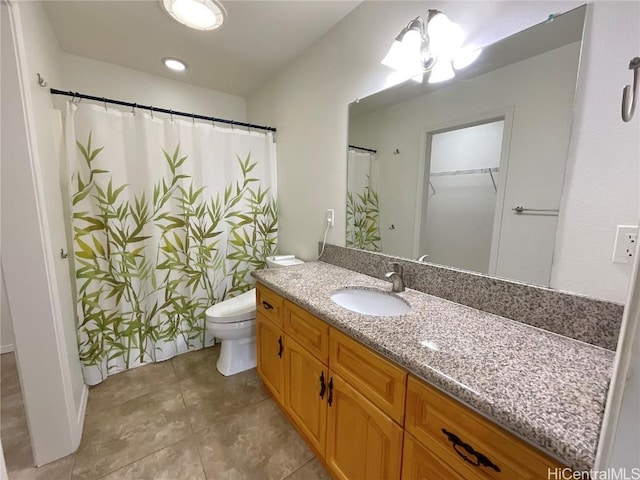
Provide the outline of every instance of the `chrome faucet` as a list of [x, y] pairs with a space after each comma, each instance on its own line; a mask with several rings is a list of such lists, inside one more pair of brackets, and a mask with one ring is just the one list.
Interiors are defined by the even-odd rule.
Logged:
[[390, 265], [393, 270], [384, 274], [385, 278], [391, 280], [392, 284], [392, 292], [402, 292], [405, 290], [403, 268], [398, 262], [391, 262]]
[[419, 263], [420, 262], [426, 263], [426, 259], [427, 259], [429, 255], [427, 254], [425, 254], [420, 256], [416, 259]]

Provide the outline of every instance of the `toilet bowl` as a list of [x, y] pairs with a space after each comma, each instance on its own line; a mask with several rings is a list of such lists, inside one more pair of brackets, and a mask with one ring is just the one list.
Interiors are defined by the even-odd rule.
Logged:
[[255, 288], [251, 290], [236, 297], [224, 301], [210, 307], [205, 313], [206, 321], [206, 327], [210, 333], [221, 341], [221, 349], [217, 364], [217, 368], [220, 373], [226, 376], [232, 375], [256, 367], [255, 328]]
[[[216, 366], [221, 375], [228, 376], [256, 367], [256, 338], [255, 334], [256, 314], [256, 293], [255, 288], [247, 292], [209, 307], [205, 312], [207, 330], [215, 337], [221, 340], [221, 352]], [[305, 263], [291, 255], [267, 257], [267, 267], [276, 268]]]

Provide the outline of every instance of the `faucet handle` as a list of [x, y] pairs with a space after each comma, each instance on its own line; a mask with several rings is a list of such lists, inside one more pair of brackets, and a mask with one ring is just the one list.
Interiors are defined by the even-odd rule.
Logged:
[[390, 262], [389, 265], [391, 267], [392, 271], [401, 275], [403, 274], [403, 266], [398, 262]]

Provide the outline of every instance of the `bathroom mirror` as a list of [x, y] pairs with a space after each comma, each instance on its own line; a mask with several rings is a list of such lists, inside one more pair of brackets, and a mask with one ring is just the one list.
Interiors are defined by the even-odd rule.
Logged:
[[427, 254], [425, 261], [539, 285], [549, 286], [567, 157], [586, 5], [485, 47], [476, 61], [447, 82], [432, 84], [407, 81], [349, 105], [347, 221], [347, 246], [415, 259]]

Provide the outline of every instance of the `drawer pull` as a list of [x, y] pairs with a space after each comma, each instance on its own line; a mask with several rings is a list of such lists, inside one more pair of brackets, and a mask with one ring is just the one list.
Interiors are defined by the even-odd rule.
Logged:
[[319, 395], [322, 400], [326, 391], [326, 386], [324, 376], [324, 372], [321, 372], [320, 379], [320, 390]]
[[[452, 444], [455, 452], [467, 462], [475, 466], [492, 468], [497, 472], [501, 472], [500, 468], [496, 465], [484, 455], [475, 451], [471, 445], [465, 443], [456, 435], [444, 429], [440, 430], [446, 435], [448, 439]], [[474, 456], [475, 460], [470, 459], [467, 455]], [[466, 454], [462, 452], [460, 449], [464, 449]]]
[[264, 309], [267, 310], [272, 310], [273, 308], [273, 306], [269, 303], [268, 302], [263, 300], [262, 303]]
[[333, 378], [330, 378], [328, 386], [329, 390], [328, 397], [328, 405], [330, 406], [332, 405], [333, 397]]
[[282, 358], [283, 350], [283, 345], [282, 336], [280, 336], [278, 340], [279, 347], [278, 354], [279, 357]]

